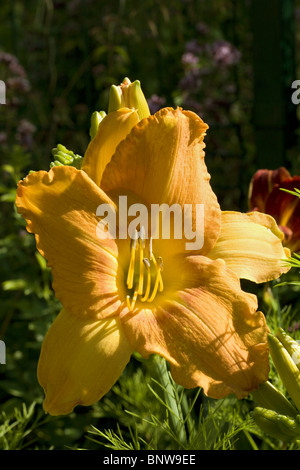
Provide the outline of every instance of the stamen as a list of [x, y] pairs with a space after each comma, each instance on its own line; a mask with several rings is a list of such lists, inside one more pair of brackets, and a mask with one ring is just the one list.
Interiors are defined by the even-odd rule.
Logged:
[[137, 298], [138, 294], [138, 290], [136, 289], [135, 289], [134, 293], [131, 304], [130, 301], [130, 297], [128, 294], [126, 298], [127, 304], [127, 305], [130, 311], [132, 311], [135, 305]]
[[[156, 272], [156, 277], [154, 286], [151, 297], [149, 299], [148, 297], [148, 302], [152, 302], [154, 299], [157, 293], [158, 287], [160, 283], [161, 275], [160, 273], [161, 269], [161, 265], [162, 265], [160, 261], [157, 264], [156, 262], [156, 267], [157, 271]], [[161, 260], [161, 258], [158, 258], [158, 260]]]
[[142, 226], [139, 233], [139, 240], [143, 248], [145, 248], [145, 230], [143, 226]]
[[[163, 289], [163, 283], [162, 278], [160, 272], [159, 275], [159, 280], [160, 286], [159, 291], [161, 292]], [[155, 266], [156, 272], [158, 269], [158, 264], [152, 252], [152, 260]], [[161, 260], [161, 272], [163, 268], [162, 259], [162, 258], [157, 258]]]
[[141, 299], [142, 302], [146, 301], [148, 298], [150, 293], [151, 283], [151, 268], [150, 261], [146, 258], [145, 257], [143, 261], [147, 271], [147, 275], [146, 290], [144, 295]]
[[[132, 298], [128, 294], [126, 300], [128, 308], [131, 312], [134, 308], [139, 295], [141, 296], [140, 300], [143, 302], [152, 302], [156, 296], [158, 292], [162, 292], [163, 288], [163, 282], [161, 274], [163, 267], [162, 257], [155, 258], [152, 249], [152, 238], [149, 239], [149, 244], [148, 248], [149, 254], [149, 258], [144, 258], [144, 252], [146, 247], [144, 226], [140, 228], [139, 234], [136, 230], [132, 239], [130, 249], [131, 251], [130, 256], [130, 260], [127, 278], [127, 285], [128, 289], [132, 289], [135, 283], [135, 290]], [[154, 284], [151, 296], [150, 295], [153, 274], [151, 277], [151, 263], [153, 263], [155, 270], [155, 277]], [[140, 250], [138, 256], [136, 254], [136, 250]], [[146, 283], [144, 277], [146, 269]]]
[[162, 278], [161, 273], [163, 270], [163, 261], [161, 257], [158, 257], [159, 269], [159, 277], [160, 275], [159, 284], [160, 284], [159, 287], [159, 291], [162, 292], [163, 290], [163, 282]]
[[152, 239], [153, 241], [152, 237], [150, 237], [149, 242], [149, 259], [151, 260], [153, 255], [152, 246]]

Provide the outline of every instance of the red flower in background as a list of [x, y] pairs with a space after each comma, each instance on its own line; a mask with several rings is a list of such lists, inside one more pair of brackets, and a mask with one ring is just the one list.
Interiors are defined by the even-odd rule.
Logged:
[[288, 247], [293, 252], [300, 251], [300, 198], [283, 190], [293, 191], [300, 188], [300, 176], [296, 176], [292, 177], [288, 171], [283, 166], [275, 170], [260, 169], [253, 176], [250, 183], [248, 200], [250, 211], [259, 211], [273, 216], [284, 235], [284, 245]]

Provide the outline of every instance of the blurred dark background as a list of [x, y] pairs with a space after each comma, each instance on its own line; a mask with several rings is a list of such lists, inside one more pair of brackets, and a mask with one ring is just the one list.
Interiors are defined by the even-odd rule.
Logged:
[[207, 164], [212, 175], [214, 188], [223, 207], [245, 209], [247, 186], [252, 173], [258, 168], [285, 165], [294, 171], [299, 163], [297, 143], [298, 129], [297, 108], [291, 101], [291, 84], [297, 77], [300, 8], [298, 0], [210, 0], [144, 0], [140, 2], [129, 0], [96, 1], [88, 0], [55, 1], [51, 0], [35, 0], [28, 2], [9, 0], [1, 4], [0, 78], [7, 84], [7, 104], [1, 107], [0, 141], [2, 157], [9, 165], [12, 147], [18, 145], [30, 153], [33, 169], [48, 169], [51, 149], [61, 142], [77, 154], [83, 154], [89, 139], [88, 132], [90, 115], [95, 110], [107, 110], [109, 85], [120, 83], [126, 75], [132, 80], [139, 79], [153, 112], [163, 106], [180, 106], [196, 111], [211, 126], [206, 140]]
[[[24, 221], [14, 210], [16, 183], [31, 170], [48, 169], [52, 160], [51, 151], [59, 142], [82, 156], [89, 141], [90, 117], [93, 111], [107, 110], [109, 87], [122, 81], [124, 77], [140, 80], [152, 113], [164, 106], [178, 106], [195, 111], [210, 126], [206, 139], [206, 162], [212, 178], [212, 184], [223, 209], [246, 211], [249, 180], [257, 169], [285, 166], [294, 174], [299, 174], [300, 154], [298, 141], [299, 133], [299, 109], [292, 101], [292, 82], [299, 78], [300, 0], [141, 0], [67, 0], [5, 0], [0, 4], [0, 79], [6, 83], [6, 104], [0, 104], [0, 337], [7, 344], [7, 364], [0, 367], [0, 446], [31, 446], [30, 436], [19, 438], [12, 434], [13, 444], [2, 444], [4, 424], [1, 413], [11, 420], [17, 408], [22, 415], [22, 406], [37, 402], [41, 408], [43, 394], [36, 378], [36, 367], [43, 338], [60, 307], [51, 290], [51, 275], [43, 259], [36, 251], [34, 237], [27, 234]], [[39, 428], [34, 435], [42, 447], [72, 445], [81, 437], [86, 425], [105, 415], [105, 408], [84, 409], [69, 417], [50, 420], [45, 428]], [[15, 423], [16, 429], [36, 417], [30, 413]], [[120, 403], [120, 395], [114, 403]]]

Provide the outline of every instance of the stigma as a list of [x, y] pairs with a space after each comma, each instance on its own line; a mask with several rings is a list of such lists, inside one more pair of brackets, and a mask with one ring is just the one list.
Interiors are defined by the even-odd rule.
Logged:
[[127, 305], [131, 312], [134, 308], [137, 301], [138, 300], [151, 303], [155, 298], [158, 292], [163, 292], [163, 282], [162, 278], [163, 262], [161, 257], [155, 258], [152, 248], [152, 238], [146, 241], [143, 226], [138, 233], [136, 229], [130, 245], [130, 258], [126, 283], [129, 290], [134, 292], [126, 297]]

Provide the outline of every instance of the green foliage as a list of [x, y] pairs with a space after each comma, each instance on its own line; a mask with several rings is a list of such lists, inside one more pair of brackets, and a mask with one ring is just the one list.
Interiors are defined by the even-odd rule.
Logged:
[[11, 416], [7, 416], [6, 412], [2, 411], [0, 425], [0, 446], [1, 450], [23, 450], [27, 448], [38, 449], [37, 441], [38, 429], [43, 423], [45, 421], [45, 417], [41, 410], [36, 413], [34, 402], [28, 407], [23, 403], [21, 408], [14, 408], [13, 415], [11, 412]]
[[[188, 392], [175, 384], [167, 370], [159, 383], [152, 375], [157, 375], [157, 360], [161, 365], [163, 361], [159, 358], [154, 357], [144, 364], [143, 370], [138, 369], [131, 375], [124, 374], [119, 381], [119, 385], [112, 390], [118, 395], [118, 406], [121, 410], [117, 417], [116, 425], [112, 428], [100, 428], [94, 425], [89, 432], [89, 439], [97, 444], [97, 448], [109, 448], [115, 450], [235, 450], [238, 436], [249, 428], [251, 419], [247, 407], [240, 403], [233, 397], [222, 400], [209, 400], [202, 393], [201, 389], [193, 390]], [[103, 403], [98, 404], [99, 413], [105, 412], [112, 416], [117, 404], [110, 399], [104, 398]], [[170, 394], [175, 401], [171, 406], [170, 399]], [[165, 383], [164, 387], [161, 382]]]
[[[180, 105], [200, 113], [210, 126], [206, 141], [207, 166], [212, 176], [212, 183], [223, 209], [245, 210], [247, 206], [247, 190], [252, 173], [256, 168], [252, 118], [253, 94], [253, 77], [249, 2], [215, 1], [147, 0], [138, 3], [131, 0], [115, 0], [108, 2], [67, 2], [49, 1], [23, 2], [2, 2], [0, 78], [7, 83], [7, 104], [0, 107], [0, 339], [6, 342], [7, 364], [0, 364], [0, 450], [86, 449], [149, 450], [163, 449], [204, 450], [241, 450], [298, 449], [298, 443], [286, 443], [267, 435], [253, 422], [251, 414], [255, 404], [251, 398], [239, 400], [232, 396], [222, 400], [207, 399], [201, 389], [185, 390], [175, 384], [165, 363], [154, 357], [146, 362], [136, 355], [111, 391], [98, 403], [90, 407], [78, 407], [69, 416], [53, 417], [45, 415], [42, 408], [43, 391], [37, 381], [36, 370], [42, 341], [61, 306], [55, 297], [51, 285], [51, 273], [42, 257], [36, 250], [34, 237], [25, 231], [25, 223], [14, 207], [17, 182], [33, 170], [47, 170], [54, 164], [79, 164], [89, 142], [90, 117], [96, 109], [107, 109], [109, 88], [127, 76], [132, 80], [140, 80], [144, 93], [152, 107]], [[282, 280], [250, 288], [258, 297], [272, 333], [281, 327], [300, 340], [299, 287], [300, 255], [294, 254], [290, 261], [293, 268]], [[271, 361], [270, 379], [282, 392], [286, 392]], [[221, 45], [229, 52], [220, 64]], [[300, 161], [297, 155], [293, 167]]]
[[[16, 213], [12, 202], [16, 181], [27, 173], [31, 166], [31, 160], [18, 150], [12, 156], [12, 168], [2, 165], [3, 183], [1, 192], [2, 198], [2, 235], [0, 247], [1, 271], [1, 314], [0, 332], [7, 345], [7, 364], [0, 366], [0, 431], [0, 449], [130, 449], [153, 450], [159, 449], [204, 450], [277, 449], [284, 445], [286, 449], [297, 449], [296, 443], [283, 443], [263, 433], [252, 420], [251, 414], [255, 403], [250, 399], [240, 401], [231, 396], [223, 400], [208, 399], [200, 390], [185, 390], [175, 384], [170, 375], [165, 363], [156, 358], [144, 362], [137, 354], [111, 391], [98, 403], [91, 407], [79, 407], [69, 416], [56, 418], [44, 415], [42, 408], [43, 393], [37, 381], [36, 368], [40, 349], [44, 336], [60, 308], [59, 302], [55, 299], [51, 286], [51, 274], [43, 258], [37, 253], [33, 237], [25, 231], [23, 219]], [[295, 339], [299, 338], [300, 331], [297, 327], [298, 311], [298, 286], [290, 286], [291, 279], [299, 279], [296, 266], [289, 274], [285, 285], [279, 286], [276, 281], [257, 290], [271, 330], [275, 331], [279, 326], [292, 332]], [[284, 388], [272, 365], [270, 378], [285, 393]]]

